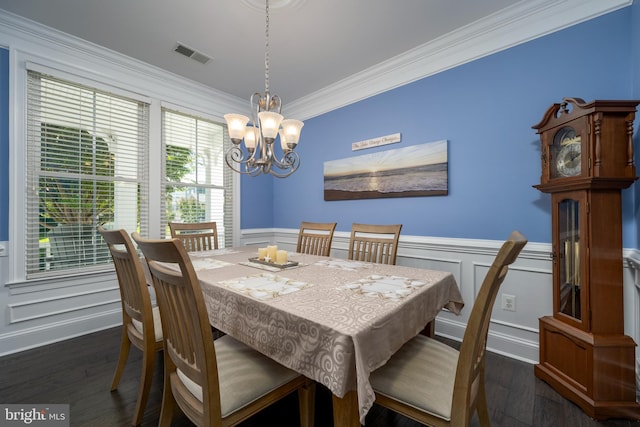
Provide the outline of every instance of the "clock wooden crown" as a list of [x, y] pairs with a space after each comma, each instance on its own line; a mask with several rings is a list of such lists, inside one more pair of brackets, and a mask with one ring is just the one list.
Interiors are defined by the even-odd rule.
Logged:
[[[541, 156], [542, 164], [540, 184], [535, 187], [544, 192], [555, 190], [583, 188], [587, 186], [591, 188], [625, 188], [631, 185], [636, 179], [633, 144], [633, 124], [636, 108], [640, 101], [610, 100], [597, 100], [587, 103], [579, 98], [564, 98], [562, 103], [553, 104], [546, 112], [541, 122], [534, 126], [541, 139]], [[578, 144], [569, 156], [562, 154], [567, 160], [560, 158], [563, 146], [569, 144]], [[563, 163], [570, 160], [577, 163], [570, 168]], [[575, 135], [575, 138], [562, 139], [564, 135]]]

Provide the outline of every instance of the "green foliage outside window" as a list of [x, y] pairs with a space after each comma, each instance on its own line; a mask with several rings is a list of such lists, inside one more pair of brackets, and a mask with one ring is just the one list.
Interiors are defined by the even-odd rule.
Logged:
[[181, 220], [186, 223], [193, 222], [202, 222], [206, 221], [206, 205], [203, 203], [198, 201], [196, 197], [190, 196], [180, 200], [178, 204], [178, 208], [181, 213]]
[[[41, 128], [39, 195], [40, 241], [50, 243], [52, 256], [49, 260], [52, 269], [65, 268], [99, 263], [101, 259], [109, 259], [96, 251], [95, 241], [98, 237], [95, 227], [114, 221], [115, 200], [114, 189], [115, 154], [110, 150], [111, 140], [96, 136], [83, 129], [47, 123], [42, 123]], [[192, 171], [195, 155], [187, 148], [168, 145], [167, 149], [166, 176], [169, 183], [166, 195], [168, 203], [172, 200], [174, 192], [184, 191], [186, 187], [179, 182]], [[191, 197], [180, 201], [179, 208], [189, 218], [204, 219], [205, 206]], [[41, 253], [40, 268], [45, 270], [45, 254]]]
[[[101, 181], [99, 177], [112, 177], [114, 173], [114, 155], [110, 152], [108, 143], [104, 138], [95, 137], [85, 130], [58, 125], [43, 123], [42, 128], [41, 150], [40, 211], [41, 225], [48, 229], [60, 224], [103, 224], [113, 220], [113, 203], [114, 183], [110, 180]], [[93, 175], [97, 179], [87, 179]], [[77, 178], [71, 176], [77, 174]]]

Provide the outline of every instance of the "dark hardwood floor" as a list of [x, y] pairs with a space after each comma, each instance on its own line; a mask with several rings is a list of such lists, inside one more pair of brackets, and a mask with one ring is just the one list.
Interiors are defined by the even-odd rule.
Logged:
[[[31, 404], [53, 403], [70, 404], [71, 426], [129, 426], [134, 408], [141, 363], [141, 353], [133, 348], [121, 383], [116, 393], [109, 390], [119, 350], [120, 328], [115, 328], [0, 358], [0, 403]], [[590, 419], [575, 405], [564, 399], [545, 383], [535, 378], [532, 365], [490, 353], [487, 359], [487, 393], [493, 427], [515, 427], [528, 426], [545, 427], [640, 426], [640, 422], [627, 420], [610, 420], [601, 422]], [[285, 427], [298, 425], [297, 396], [293, 394], [243, 423], [242, 427], [272, 426]], [[420, 424], [374, 405], [365, 422], [367, 427], [419, 427]], [[162, 390], [162, 367], [158, 364], [142, 426], [156, 426], [158, 421]], [[324, 387], [318, 386], [316, 402], [316, 427], [332, 427], [331, 395]], [[174, 426], [187, 426], [192, 425], [184, 418], [177, 418]], [[478, 423], [475, 418], [472, 425], [477, 427]]]

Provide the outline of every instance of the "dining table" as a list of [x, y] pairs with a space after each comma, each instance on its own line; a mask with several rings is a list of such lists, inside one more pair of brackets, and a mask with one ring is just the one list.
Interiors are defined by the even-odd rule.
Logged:
[[280, 264], [258, 259], [258, 247], [244, 246], [188, 253], [199, 280], [212, 327], [246, 344], [283, 365], [327, 387], [332, 392], [334, 426], [353, 427], [364, 424], [365, 416], [374, 403], [375, 395], [369, 380], [370, 373], [386, 363], [393, 354], [409, 340], [421, 332], [444, 309], [459, 315], [464, 303], [454, 276], [450, 272], [403, 266], [379, 264], [289, 252]]

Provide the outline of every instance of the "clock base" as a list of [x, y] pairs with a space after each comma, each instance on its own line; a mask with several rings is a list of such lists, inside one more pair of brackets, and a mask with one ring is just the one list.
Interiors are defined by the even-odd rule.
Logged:
[[552, 386], [559, 394], [575, 403], [590, 417], [600, 420], [611, 418], [640, 419], [640, 405], [636, 401], [635, 373], [634, 366], [636, 344], [629, 336], [620, 335], [595, 336], [567, 325], [550, 316], [540, 318], [540, 363], [534, 366], [534, 372], [537, 377]]

